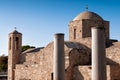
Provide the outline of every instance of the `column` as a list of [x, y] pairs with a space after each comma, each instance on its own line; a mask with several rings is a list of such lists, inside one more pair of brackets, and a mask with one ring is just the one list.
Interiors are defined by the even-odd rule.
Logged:
[[102, 27], [93, 27], [92, 30], [92, 80], [106, 80], [106, 63], [105, 48], [105, 37], [104, 28]]
[[54, 36], [54, 59], [53, 63], [54, 61], [53, 66], [53, 80], [65, 80], [65, 60], [64, 47], [64, 34], [60, 33], [56, 34]]

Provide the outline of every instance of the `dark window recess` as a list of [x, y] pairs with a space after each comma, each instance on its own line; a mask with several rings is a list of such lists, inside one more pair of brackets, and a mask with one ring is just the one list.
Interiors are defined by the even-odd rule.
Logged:
[[9, 45], [9, 49], [11, 49], [11, 38], [10, 36]]
[[74, 39], [76, 39], [76, 29], [74, 29]]
[[15, 39], [15, 49], [18, 49], [19, 45], [19, 38], [17, 36]]
[[51, 80], [53, 80], [53, 73], [51, 73]]

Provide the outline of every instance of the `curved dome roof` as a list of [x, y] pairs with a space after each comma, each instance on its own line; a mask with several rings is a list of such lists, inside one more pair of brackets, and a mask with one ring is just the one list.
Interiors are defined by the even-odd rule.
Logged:
[[102, 17], [101, 17], [97, 14], [93, 12], [87, 11], [85, 12], [83, 12], [81, 13], [73, 19], [73, 21], [78, 20], [86, 19], [99, 20], [103, 20]]

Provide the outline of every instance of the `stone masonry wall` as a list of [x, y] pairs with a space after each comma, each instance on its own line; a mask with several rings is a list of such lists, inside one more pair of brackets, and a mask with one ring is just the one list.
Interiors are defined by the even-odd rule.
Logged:
[[[89, 65], [76, 66], [76, 67], [74, 67], [74, 75], [73, 75], [73, 80], [93, 80], [91, 79], [92, 71], [91, 70], [92, 70], [92, 67]], [[115, 80], [115, 79], [111, 79], [111, 77], [110, 77], [111, 75], [110, 75], [111, 70], [110, 70], [110, 65], [107, 65], [106, 68], [107, 69], [107, 80]], [[116, 80], [119, 80], [119, 79], [116, 79]]]
[[26, 54], [25, 61], [23, 64], [18, 64], [16, 65], [15, 74], [15, 80], [51, 80], [52, 76], [53, 57], [53, 44], [50, 43], [50, 44], [46, 46], [47, 47], [41, 50], [39, 51], [41, 52], [34, 53], [30, 53]]
[[[39, 51], [41, 52], [31, 53], [26, 54], [25, 58], [25, 62], [22, 63], [24, 64], [18, 64], [16, 65], [15, 74], [15, 80], [52, 80], [53, 76], [53, 51], [54, 49], [53, 42], [50, 43], [43, 49]], [[72, 80], [70, 79], [77, 80], [91, 80], [91, 69], [92, 69], [90, 65], [91, 64], [90, 59], [91, 61], [91, 52], [90, 48], [82, 46], [83, 47], [73, 48], [68, 48], [70, 45], [74, 46], [73, 44], [69, 44], [69, 46], [65, 46], [65, 56], [66, 62], [65, 60], [66, 66], [66, 80]], [[106, 49], [107, 61], [107, 80], [120, 80], [120, 75], [119, 77], [120, 71], [120, 62], [119, 58], [120, 56], [119, 51], [120, 53], [120, 46], [119, 48], [120, 42], [116, 42], [118, 43], [113, 43], [113, 45]]]
[[76, 29], [76, 40], [80, 40], [82, 38], [91, 37], [91, 27], [92, 27], [102, 26], [100, 27], [104, 26], [105, 28], [105, 32], [106, 30], [105, 35], [106, 33], [106, 38], [109, 38], [109, 22], [107, 21], [102, 21], [100, 20], [98, 21], [86, 19], [82, 19], [82, 20], [71, 21], [69, 24], [69, 40], [74, 40], [74, 29]]
[[[69, 40], [71, 41], [73, 41], [76, 40], [75, 41], [82, 38], [82, 20], [78, 20], [80, 21], [71, 21], [69, 24]], [[74, 29], [76, 29], [76, 34], [75, 33], [74, 35]], [[76, 39], [75, 40], [74, 38], [75, 35], [76, 35]]]
[[113, 64], [120, 65], [120, 42], [116, 42], [112, 43], [110, 47], [106, 48], [106, 55], [109, 60], [109, 62], [108, 60], [109, 64]]

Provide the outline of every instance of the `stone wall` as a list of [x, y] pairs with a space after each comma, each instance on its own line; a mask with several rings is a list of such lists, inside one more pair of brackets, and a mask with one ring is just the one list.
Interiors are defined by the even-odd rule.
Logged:
[[[91, 72], [92, 68], [91, 65], [79, 65], [81, 66], [76, 66], [69, 70], [72, 70], [68, 72], [70, 73], [66, 74], [68, 75], [66, 80], [93, 80], [91, 79], [92, 71]], [[110, 67], [110, 65], [108, 65], [106, 66], [107, 70], [107, 80], [113, 80], [116, 78], [114, 76], [113, 79], [111, 79], [111, 72], [112, 74]], [[118, 76], [116, 79], [120, 80], [119, 79]], [[72, 73], [71, 75], [69, 74]], [[115, 69], [115, 68], [114, 67], [114, 69]]]
[[[53, 42], [50, 43], [43, 49], [38, 52], [32, 53], [23, 54], [25, 55], [24, 59], [26, 61], [21, 64], [17, 64], [16, 66], [15, 73], [15, 80], [52, 80], [53, 76], [53, 52], [54, 48], [53, 46]], [[64, 44], [65, 50], [65, 68], [66, 76], [65, 74], [66, 80], [91, 80], [91, 69], [92, 69], [90, 65], [91, 65], [91, 49], [81, 44], [79, 44], [75, 42], [65, 42], [65, 46]], [[119, 80], [120, 78], [119, 76], [120, 72], [120, 59], [119, 61], [120, 53], [119, 55], [120, 50], [119, 45], [120, 44], [118, 41], [117, 43], [113, 43], [113, 45], [107, 48], [106, 47], [107, 63], [107, 80]]]
[[[40, 52], [30, 53], [22, 54], [25, 55], [20, 58], [25, 58], [21, 61], [25, 61], [20, 64], [17, 64], [16, 67], [15, 71], [14, 69], [15, 73], [15, 80], [24, 79], [39, 80], [37, 79], [42, 80], [51, 80], [53, 76], [53, 52], [54, 48], [53, 43], [52, 41], [51, 43], [47, 45], [44, 49], [40, 50]], [[71, 60], [73, 64], [75, 61], [73, 60], [76, 58], [77, 59], [77, 61], [80, 56], [77, 58], [76, 57], [78, 55], [75, 55], [75, 57], [74, 54], [74, 52], [78, 51], [78, 53], [80, 52], [83, 53], [79, 50], [76, 50], [72, 48], [72, 47], [80, 49], [81, 47], [81, 50], [86, 51], [87, 49], [87, 48], [86, 46], [86, 50], [84, 50], [84, 48], [85, 46], [80, 45], [76, 43], [70, 42], [66, 42], [64, 46], [65, 46], [65, 61], [66, 59], [65, 64], [66, 64], [65, 66], [67, 71], [67, 68], [69, 68]], [[71, 57], [72, 57], [74, 56], [74, 57], [74, 58], [73, 59], [68, 57], [71, 55], [69, 53], [73, 53], [73, 55]], [[86, 57], [83, 57], [85, 55], [81, 56], [82, 57], [84, 58]], [[79, 55], [80, 55], [81, 54], [78, 54]]]
[[[82, 38], [82, 20], [78, 20], [80, 21], [71, 21], [69, 24], [69, 40], [71, 41], [75, 41]], [[74, 32], [75, 28], [76, 30], [76, 34]], [[76, 35], [76, 39], [74, 36]], [[75, 38], [75, 39], [74, 40], [74, 38]]]
[[25, 62], [21, 63], [23, 64], [18, 64], [16, 65], [15, 74], [15, 80], [51, 80], [52, 76], [53, 56], [53, 45], [51, 42], [50, 44], [46, 46], [47, 47], [41, 50], [39, 51], [41, 52], [31, 53], [26, 53], [25, 58]]
[[[91, 78], [92, 70], [91, 72], [92, 68], [90, 65], [80, 65], [82, 66], [78, 66], [74, 67], [74, 71], [72, 72], [74, 72], [73, 76], [73, 80], [93, 80]], [[120, 71], [120, 66], [112, 65], [108, 65], [106, 66], [107, 74], [107, 80], [120, 80], [120, 75], [119, 77]]]
[[[90, 65], [84, 65], [82, 66], [78, 66], [74, 67], [74, 73], [73, 80], [91, 80], [91, 76], [92, 70], [91, 72], [92, 69]], [[109, 71], [109, 68], [107, 68], [107, 71]], [[109, 80], [111, 79], [106, 79]]]
[[108, 59], [108, 64], [114, 65], [112, 64], [116, 65], [120, 65], [120, 42], [113, 42], [110, 47], [106, 48], [106, 55]]
[[83, 20], [79, 20], [71, 21], [69, 24], [69, 40], [71, 41], [75, 41], [80, 42], [82, 38], [86, 38], [91, 37], [91, 27], [95, 27], [100, 26], [105, 28], [105, 36], [107, 41], [109, 38], [109, 21], [102, 21], [100, 20], [98, 21], [86, 19], [81, 19]]

